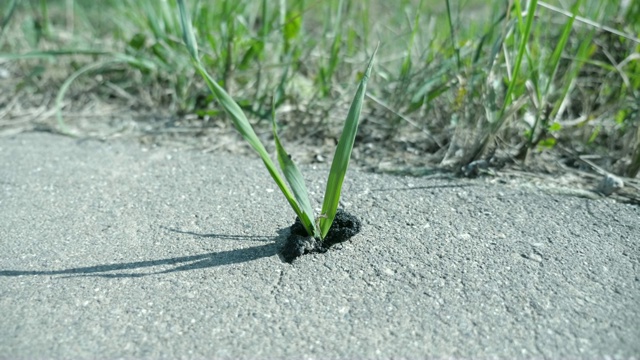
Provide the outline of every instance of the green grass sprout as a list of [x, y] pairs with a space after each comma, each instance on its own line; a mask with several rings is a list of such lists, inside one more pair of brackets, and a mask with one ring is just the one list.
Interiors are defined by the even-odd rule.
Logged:
[[[309, 235], [322, 240], [328, 232], [333, 222], [338, 206], [343, 182], [347, 170], [357, 131], [361, 109], [377, 48], [371, 56], [364, 74], [360, 82], [346, 119], [343, 131], [334, 156], [328, 180], [321, 214], [315, 219], [302, 174], [282, 145], [278, 135], [275, 114], [275, 98], [272, 98], [272, 107], [271, 111], [272, 129], [275, 142], [278, 162], [284, 175], [284, 180], [269, 155], [265, 147], [257, 136], [252, 126], [241, 108], [233, 99], [208, 73], [200, 61], [195, 34], [192, 27], [184, 0], [178, 0], [183, 38], [196, 71], [202, 76], [210, 90], [232, 120], [236, 128], [244, 138], [260, 156], [268, 171], [300, 220]], [[290, 190], [286, 183], [292, 188]]]

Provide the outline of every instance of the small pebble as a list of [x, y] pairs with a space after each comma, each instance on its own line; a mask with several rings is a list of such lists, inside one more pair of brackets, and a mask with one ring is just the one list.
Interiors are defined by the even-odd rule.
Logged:
[[602, 180], [598, 187], [597, 191], [606, 196], [608, 196], [615, 192], [624, 187], [624, 182], [619, 178], [611, 174], [607, 174]]

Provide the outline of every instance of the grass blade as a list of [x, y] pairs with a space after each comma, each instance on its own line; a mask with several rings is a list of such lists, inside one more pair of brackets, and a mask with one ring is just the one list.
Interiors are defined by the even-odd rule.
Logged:
[[[275, 112], [275, 99], [273, 99], [271, 113], [273, 134], [276, 147], [278, 161], [281, 169], [294, 194], [297, 201], [301, 208], [304, 219], [301, 218], [302, 223], [313, 224], [315, 225], [313, 212], [309, 198], [307, 189], [302, 175], [298, 168], [282, 145], [277, 132], [277, 126]], [[311, 234], [315, 237], [319, 237], [318, 229], [314, 226]]]
[[572, 15], [565, 24], [560, 39], [547, 63], [547, 71], [549, 75], [549, 79], [545, 87], [544, 95], [547, 95], [557, 72], [562, 54], [569, 39], [572, 28], [573, 30], [573, 25], [583, 1], [579, 0], [572, 6]]
[[179, 11], [180, 15], [180, 21], [182, 28], [183, 39], [190, 54], [193, 59], [198, 60], [198, 55], [197, 42], [196, 42], [194, 33], [191, 27], [191, 23], [188, 14], [184, 0], [178, 0]]
[[453, 22], [451, 14], [450, 2], [451, 1], [447, 0], [445, 1], [446, 5], [448, 22], [450, 30], [452, 46], [456, 56], [457, 67], [457, 69], [459, 72], [461, 68], [460, 51], [457, 45], [455, 37], [455, 31], [453, 26]]
[[6, 10], [4, 11], [4, 15], [0, 20], [0, 39], [4, 33], [5, 28], [6, 28], [14, 14], [17, 7], [18, 0], [12, 0], [8, 5]]
[[[532, 25], [537, 7], [537, 0], [531, 0], [529, 3], [529, 7], [527, 11], [527, 15], [526, 22], [522, 31], [521, 38], [512, 76], [511, 80], [509, 82], [502, 108], [498, 117], [499, 119], [494, 132], [501, 126], [505, 119], [503, 116], [511, 102], [511, 97], [514, 92], [516, 84], [518, 83], [518, 78], [523, 58], [526, 52], [527, 43], [530, 36]], [[517, 16], [521, 16], [519, 12]], [[519, 5], [519, 2], [515, 3]]]
[[204, 79], [210, 89], [220, 104], [231, 118], [236, 128], [242, 136], [254, 149], [258, 153], [270, 174], [296, 214], [301, 220], [309, 235], [313, 235], [313, 222], [305, 221], [307, 218], [304, 213], [300, 208], [293, 195], [280, 175], [264, 146], [260, 141], [248, 120], [240, 107], [223, 88], [214, 81], [206, 71], [198, 62], [194, 62], [197, 70]]
[[348, 167], [356, 135], [359, 122], [359, 118], [366, 90], [366, 86], [372, 69], [373, 61], [378, 49], [377, 46], [369, 61], [367, 68], [361, 80], [349, 110], [342, 134], [339, 141], [332, 163], [325, 193], [321, 215], [319, 217], [319, 224], [322, 240], [326, 236], [333, 222], [339, 203], [343, 181]]
[[536, 117], [528, 137], [528, 142], [527, 147], [532, 148], [540, 139], [535, 140], [535, 136], [539, 123], [542, 123], [542, 127], [548, 127], [549, 114], [543, 114], [543, 109], [547, 102], [551, 87], [554, 82], [560, 62], [561, 56], [569, 39], [570, 33], [573, 28], [573, 25], [582, 4], [582, 0], [577, 0], [572, 9], [573, 14], [566, 23], [562, 32], [560, 39], [546, 65], [546, 69], [548, 76], [541, 98], [538, 95], [538, 100], [540, 104], [541, 108], [537, 109]]
[[258, 153], [270, 174], [296, 214], [301, 220], [309, 235], [314, 235], [314, 228], [313, 221], [309, 220], [302, 210], [280, 174], [261, 141], [260, 141], [241, 108], [233, 99], [207, 72], [198, 59], [195, 38], [187, 12], [184, 0], [178, 0], [179, 8], [181, 13], [180, 20], [185, 40], [195, 68], [205, 81], [210, 90], [220, 104], [225, 110], [232, 120], [236, 128], [242, 136], [254, 149]]

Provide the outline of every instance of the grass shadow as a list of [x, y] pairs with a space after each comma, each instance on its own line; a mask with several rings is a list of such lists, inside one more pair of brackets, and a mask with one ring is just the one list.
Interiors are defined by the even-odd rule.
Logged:
[[440, 184], [424, 186], [411, 186], [391, 188], [392, 187], [384, 188], [371, 189], [371, 192], [377, 192], [398, 191], [406, 191], [425, 190], [443, 188], [455, 188], [474, 187], [478, 187], [478, 184], [461, 184]]
[[[279, 249], [277, 240], [281, 237], [282, 233], [277, 237], [233, 235], [211, 234], [202, 234], [166, 228], [171, 231], [203, 237], [211, 237], [219, 239], [262, 241], [268, 241], [267, 244], [254, 247], [186, 256], [160, 259], [129, 262], [81, 267], [76, 267], [58, 270], [0, 270], [0, 276], [5, 277], [28, 276], [46, 276], [67, 275], [63, 277], [91, 276], [108, 278], [139, 277], [208, 268], [247, 262], [276, 255]], [[135, 269], [153, 269], [162, 266], [174, 266], [168, 269], [145, 272], [129, 272]]]

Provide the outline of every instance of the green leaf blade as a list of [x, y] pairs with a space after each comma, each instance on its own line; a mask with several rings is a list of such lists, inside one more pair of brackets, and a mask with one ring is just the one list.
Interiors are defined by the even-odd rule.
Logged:
[[208, 87], [219, 103], [230, 117], [238, 131], [242, 136], [254, 149], [259, 154], [269, 173], [285, 197], [296, 214], [302, 221], [310, 235], [313, 234], [313, 221], [309, 220], [298, 204], [294, 195], [288, 187], [271, 158], [240, 107], [233, 99], [207, 72], [197, 57], [197, 49], [194, 35], [189, 17], [183, 0], [178, 0], [183, 37], [190, 54], [194, 66], [196, 70], [202, 77], [205, 81]]
[[342, 134], [341, 136], [333, 159], [324, 197], [322, 212], [319, 218], [319, 226], [322, 240], [324, 239], [332, 224], [338, 208], [342, 185], [347, 171], [359, 123], [360, 114], [366, 91], [366, 87], [373, 65], [373, 61], [378, 49], [377, 46], [370, 59], [364, 75], [361, 80], [349, 110]]
[[278, 161], [281, 169], [302, 211], [301, 221], [309, 235], [316, 237], [320, 235], [318, 230], [315, 226], [313, 211], [310, 202], [307, 189], [302, 175], [298, 168], [282, 145], [277, 132], [277, 126], [275, 116], [275, 112], [272, 107], [272, 124], [273, 134], [275, 142]]
[[184, 0], [178, 0], [178, 4], [180, 16], [180, 22], [182, 29], [183, 36], [183, 40], [192, 58], [198, 60], [198, 52], [197, 43], [195, 39], [195, 35], [193, 31]]
[[254, 149], [258, 153], [270, 174], [296, 214], [300, 218], [308, 232], [312, 235], [313, 221], [309, 220], [297, 202], [294, 196], [286, 185], [285, 181], [279, 173], [276, 166], [273, 162], [264, 146], [257, 136], [251, 125], [240, 107], [222, 87], [214, 81], [206, 71], [199, 63], [195, 63], [196, 69], [201, 75], [220, 104], [225, 110], [232, 120], [237, 130], [242, 136]]

